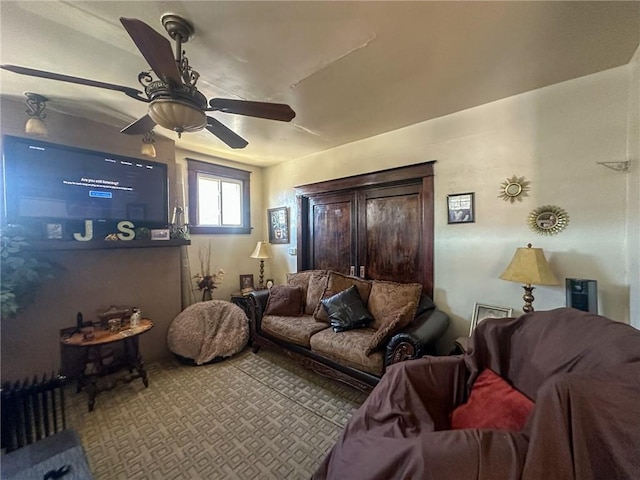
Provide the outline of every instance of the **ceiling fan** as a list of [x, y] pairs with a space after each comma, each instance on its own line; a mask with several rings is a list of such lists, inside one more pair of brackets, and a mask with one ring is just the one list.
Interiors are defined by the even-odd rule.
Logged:
[[[288, 122], [295, 118], [295, 112], [286, 104], [271, 103], [219, 98], [213, 98], [207, 102], [206, 97], [196, 89], [196, 84], [200, 74], [192, 69], [181, 46], [194, 36], [195, 31], [190, 22], [175, 14], [168, 13], [161, 16], [161, 21], [168, 34], [175, 42], [175, 58], [169, 41], [155, 30], [140, 20], [120, 17], [120, 21], [151, 68], [151, 70], [141, 72], [138, 76], [138, 81], [144, 88], [144, 93], [134, 88], [13, 65], [0, 65], [0, 68], [20, 74], [112, 90], [121, 92], [132, 98], [149, 104], [148, 113], [120, 131], [125, 134], [136, 135], [146, 133], [158, 125], [177, 132], [179, 137], [184, 132], [195, 132], [205, 128], [230, 147], [236, 149], [245, 147], [248, 142], [216, 119], [207, 116], [205, 112], [215, 111]], [[154, 81], [151, 71], [159, 78]]]

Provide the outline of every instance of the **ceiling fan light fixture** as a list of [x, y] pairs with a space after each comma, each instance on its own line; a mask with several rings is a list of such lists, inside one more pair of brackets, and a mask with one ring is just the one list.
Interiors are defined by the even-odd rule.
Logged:
[[184, 132], [195, 132], [203, 129], [207, 124], [207, 117], [203, 111], [185, 102], [174, 99], [155, 99], [149, 105], [148, 114], [155, 123], [170, 130], [177, 132], [179, 136]]
[[29, 92], [25, 92], [27, 107], [26, 113], [30, 117], [25, 124], [25, 133], [44, 137], [48, 136], [48, 131], [46, 126], [42, 120], [47, 116], [44, 112], [46, 105], [47, 98], [38, 94]]
[[156, 158], [156, 150], [154, 145], [155, 141], [154, 134], [153, 130], [150, 130], [143, 135], [142, 143], [141, 148], [141, 154], [148, 157], [152, 158]]

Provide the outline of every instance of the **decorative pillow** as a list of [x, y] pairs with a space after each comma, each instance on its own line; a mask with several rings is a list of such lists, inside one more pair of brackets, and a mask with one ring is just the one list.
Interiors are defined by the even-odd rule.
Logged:
[[366, 308], [361, 298], [355, 285], [347, 289], [326, 299], [321, 300], [321, 304], [328, 315], [332, 327], [335, 332], [339, 332], [351, 329], [360, 328], [365, 326], [373, 320], [373, 318]]
[[369, 326], [377, 330], [384, 325], [393, 322], [402, 309], [409, 304], [413, 302], [414, 306], [413, 314], [415, 318], [415, 313], [422, 291], [422, 285], [415, 283], [400, 283], [385, 281], [374, 281], [371, 290], [367, 307], [373, 316], [375, 321]]
[[379, 347], [385, 343], [390, 337], [413, 321], [416, 308], [415, 303], [411, 302], [405, 306], [392, 321], [381, 326], [375, 333], [371, 339], [366, 351], [366, 355], [370, 354]]
[[270, 290], [264, 315], [291, 316], [299, 316], [303, 313], [304, 299], [304, 291], [301, 286], [275, 285]]
[[458, 406], [451, 414], [451, 421], [452, 429], [461, 429], [470, 428], [518, 431], [522, 430], [534, 406], [532, 401], [491, 370], [485, 369], [480, 374], [473, 385], [467, 403]]
[[320, 302], [328, 283], [328, 272], [324, 270], [320, 270], [318, 271], [314, 271], [309, 280], [306, 297], [305, 313], [309, 315], [313, 315]]
[[[372, 283], [369, 281], [361, 279], [357, 277], [347, 276], [336, 272], [330, 271], [328, 277], [327, 286], [323, 294], [322, 298], [326, 299], [347, 289], [352, 286], [356, 287], [363, 303], [367, 305], [371, 289]], [[320, 303], [313, 314], [317, 321], [329, 323], [329, 317]]]

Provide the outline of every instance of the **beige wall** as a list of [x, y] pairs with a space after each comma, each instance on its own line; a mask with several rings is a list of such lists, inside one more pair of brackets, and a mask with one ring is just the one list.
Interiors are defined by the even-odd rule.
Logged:
[[[615, 172], [595, 163], [599, 161], [622, 161], [628, 159], [628, 142], [638, 142], [638, 130], [629, 129], [630, 92], [639, 87], [637, 74], [632, 78], [630, 65], [512, 97], [405, 128], [293, 162], [284, 163], [265, 170], [265, 208], [288, 204], [292, 210], [292, 226], [296, 223], [294, 186], [435, 159], [435, 303], [450, 315], [453, 322], [444, 343], [467, 332], [475, 302], [511, 307], [519, 314], [523, 305], [521, 285], [498, 279], [517, 248], [531, 242], [534, 246], [543, 248], [552, 268], [563, 283], [566, 277], [590, 278], [598, 280], [600, 312], [610, 318], [629, 323], [640, 315], [636, 305], [630, 312], [630, 277], [638, 275], [637, 252], [630, 251], [626, 238], [628, 218], [637, 226], [637, 201], [628, 211], [629, 191], [638, 192], [637, 154], [632, 174]], [[571, 218], [568, 228], [557, 236], [539, 236], [527, 227], [527, 215], [541, 205], [556, 205], [565, 209]], [[472, 224], [447, 225], [446, 195], [460, 192], [475, 192], [477, 221]], [[531, 182], [530, 196], [513, 205], [498, 198], [501, 182], [515, 174]], [[535, 305], [539, 310], [565, 306], [564, 286], [535, 288]], [[296, 259], [286, 253], [292, 245], [274, 247], [278, 256], [273, 262], [276, 278], [282, 282], [286, 272], [296, 270]], [[629, 257], [635, 258], [635, 272], [630, 271]]]
[[[145, 315], [156, 323], [154, 328], [140, 339], [141, 350], [147, 362], [167, 355], [166, 332], [170, 322], [181, 310], [180, 285], [180, 248], [155, 247], [146, 249], [130, 249], [48, 252], [47, 256], [67, 269], [53, 280], [45, 282], [40, 290], [34, 293], [35, 302], [16, 317], [1, 319], [1, 371], [3, 380], [11, 380], [58, 370], [60, 363], [58, 333], [60, 329], [75, 325], [76, 313], [82, 312], [86, 320], [95, 319], [96, 310], [108, 308], [112, 304], [139, 306]], [[48, 110], [46, 122], [49, 132], [47, 141], [140, 158], [140, 137], [123, 136], [115, 128], [67, 116]], [[1, 106], [1, 124], [3, 133], [22, 137], [26, 119], [24, 103], [17, 103], [3, 100]], [[173, 141], [158, 137], [156, 145], [158, 155], [157, 160], [168, 164], [171, 181], [175, 177], [174, 148]], [[174, 191], [170, 189], [172, 201]]]

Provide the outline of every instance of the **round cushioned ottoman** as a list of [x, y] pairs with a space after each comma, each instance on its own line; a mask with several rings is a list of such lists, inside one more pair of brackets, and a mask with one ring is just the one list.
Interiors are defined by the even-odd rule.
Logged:
[[200, 365], [221, 357], [228, 357], [240, 351], [246, 346], [249, 336], [248, 320], [243, 310], [238, 306], [227, 301], [211, 300], [190, 305], [173, 320], [169, 328], [167, 338], [169, 350], [178, 356], [193, 360], [195, 364]]

